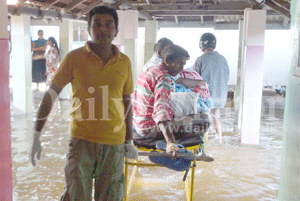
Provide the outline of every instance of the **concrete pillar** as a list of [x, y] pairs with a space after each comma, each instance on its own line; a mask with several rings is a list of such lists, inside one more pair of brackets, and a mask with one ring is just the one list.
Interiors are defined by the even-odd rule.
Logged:
[[244, 65], [244, 82], [242, 114], [241, 133], [241, 142], [247, 144], [258, 144], [259, 142], [260, 123], [261, 113], [262, 88], [263, 84], [264, 55], [264, 42], [266, 23], [266, 10], [259, 10], [245, 9], [244, 18], [244, 36], [245, 40]]
[[146, 63], [153, 55], [153, 49], [156, 42], [157, 38], [158, 22], [154, 20], [152, 21], [145, 21], [145, 50], [144, 55], [145, 53], [144, 59], [144, 63]]
[[278, 200], [283, 201], [296, 200], [300, 200], [300, 154], [299, 148], [300, 146], [300, 100], [300, 76], [299, 71], [300, 73], [300, 0], [292, 0], [291, 3], [291, 50], [290, 64], [287, 81], [284, 115], [284, 131], [282, 148], [281, 163], [281, 168], [279, 184], [279, 191]]
[[119, 18], [118, 33], [116, 37], [115, 38], [112, 43], [117, 46], [119, 50], [123, 53], [125, 53], [125, 17], [124, 15], [125, 11], [119, 10], [117, 10], [118, 18]]
[[[62, 20], [61, 24], [60, 22], [59, 25], [59, 36], [60, 60], [62, 61], [66, 54], [73, 49], [73, 21], [66, 20]], [[71, 99], [71, 87], [69, 83], [67, 86], [65, 86], [61, 93], [60, 92], [59, 98], [64, 99]]]
[[11, 58], [12, 66], [13, 93], [13, 98], [14, 114], [20, 114], [29, 113], [33, 111], [33, 107], [32, 88], [31, 90], [32, 82], [32, 70], [31, 47], [30, 24], [30, 16], [11, 16], [11, 29], [12, 51], [12, 60]]
[[113, 40], [113, 44], [115, 44], [119, 49], [122, 52], [128, 56], [131, 62], [132, 68], [133, 78], [133, 82], [134, 84], [137, 78], [137, 39], [138, 17], [138, 11], [134, 11], [134, 10], [127, 11], [117, 10], [118, 15], [119, 19], [118, 33], [117, 37]]
[[124, 11], [124, 17], [126, 21], [126, 24], [131, 25], [125, 27], [125, 36], [124, 34], [125, 40], [125, 53], [130, 59], [132, 65], [133, 77], [133, 83], [136, 83], [137, 77], [137, 39], [138, 19], [138, 11], [134, 10]]
[[238, 60], [237, 80], [237, 82], [234, 95], [235, 107], [235, 120], [234, 124], [237, 125], [237, 128], [240, 132], [241, 128], [242, 108], [242, 104], [243, 84], [243, 78], [244, 72], [243, 74], [244, 67], [243, 69], [244, 57], [244, 32], [244, 22], [245, 21], [241, 20], [239, 22], [239, 41]]
[[10, 106], [9, 78], [9, 43], [7, 27], [8, 25], [8, 10], [6, 0], [0, 0], [0, 55], [0, 110], [0, 128], [1, 132], [0, 139], [0, 194], [0, 200], [12, 201], [13, 196], [12, 169], [11, 146]]

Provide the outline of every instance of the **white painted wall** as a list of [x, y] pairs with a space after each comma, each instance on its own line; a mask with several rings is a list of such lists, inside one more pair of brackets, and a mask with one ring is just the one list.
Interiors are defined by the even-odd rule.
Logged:
[[287, 82], [287, 77], [289, 66], [290, 59], [291, 55], [290, 40], [290, 30], [267, 30], [265, 36], [265, 55], [264, 60], [265, 64], [264, 73], [264, 82], [268, 82], [270, 84], [283, 85], [285, 86]]
[[138, 27], [138, 34], [137, 51], [137, 76], [142, 72], [145, 61], [144, 60], [145, 41], [145, 28], [143, 27]]

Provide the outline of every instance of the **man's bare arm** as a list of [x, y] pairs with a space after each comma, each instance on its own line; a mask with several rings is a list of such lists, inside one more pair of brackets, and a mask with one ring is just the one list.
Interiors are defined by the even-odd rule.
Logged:
[[180, 79], [179, 77], [176, 81], [177, 84], [180, 84], [187, 88], [192, 88], [196, 86], [202, 85], [206, 86], [206, 82], [202, 80], [193, 79], [185, 78], [180, 77]]
[[170, 127], [170, 122], [168, 121], [162, 121], [161, 123], [160, 121], [158, 125], [163, 134], [165, 139], [167, 143], [175, 143], [175, 139]]
[[178, 151], [179, 149], [175, 143], [175, 138], [171, 129], [171, 123], [168, 121], [162, 121], [164, 122], [159, 122], [158, 125], [163, 134], [165, 139], [167, 143], [166, 151], [169, 153], [172, 153], [174, 158], [178, 155]]
[[50, 113], [53, 105], [56, 99], [60, 93], [62, 89], [54, 84], [52, 83], [49, 88], [45, 93], [41, 103], [38, 110], [34, 130], [39, 131], [41, 131], [43, 128], [45, 123], [46, 123], [48, 116]]
[[47, 45], [42, 46], [40, 47], [36, 47], [36, 45], [34, 42], [31, 47], [31, 51], [45, 51], [47, 49]]
[[128, 140], [132, 140], [132, 114], [133, 116], [132, 112], [131, 101], [130, 95], [123, 95], [124, 110], [125, 116], [126, 132], [126, 141]]

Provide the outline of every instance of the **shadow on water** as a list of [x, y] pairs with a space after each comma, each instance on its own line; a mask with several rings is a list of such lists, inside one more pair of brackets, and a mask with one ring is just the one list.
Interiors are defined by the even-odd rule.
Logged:
[[[194, 200], [237, 200], [241, 201], [264, 200], [277, 200], [278, 189], [279, 185], [280, 166], [283, 129], [283, 110], [275, 110], [270, 116], [270, 111], [266, 112], [262, 112], [261, 124], [260, 143], [257, 145], [245, 145], [240, 143], [240, 135], [236, 130], [234, 123], [235, 117], [233, 108], [225, 108], [222, 112], [221, 120], [223, 127], [223, 145], [219, 144], [218, 136], [214, 134], [214, 130], [210, 128], [209, 139], [207, 146], [207, 150], [214, 156], [215, 161], [211, 163], [203, 162], [197, 162], [195, 177], [195, 181]], [[29, 141], [36, 111], [41, 100], [41, 94], [35, 94], [33, 114], [23, 115], [15, 115], [12, 110], [11, 124], [12, 132], [13, 182], [14, 200], [19, 201], [37, 200], [48, 201], [59, 200], [64, 189], [64, 174], [65, 156], [67, 152], [69, 116], [69, 110], [71, 105], [71, 101], [57, 101], [51, 113], [43, 131], [42, 140], [43, 150], [41, 160], [37, 162], [37, 166], [33, 167], [29, 162], [28, 153]], [[155, 167], [157, 168], [139, 168], [136, 175], [132, 188], [130, 196], [130, 200], [146, 201], [181, 201], [186, 200], [185, 188], [182, 179], [183, 176], [181, 172], [177, 172], [163, 168]]]

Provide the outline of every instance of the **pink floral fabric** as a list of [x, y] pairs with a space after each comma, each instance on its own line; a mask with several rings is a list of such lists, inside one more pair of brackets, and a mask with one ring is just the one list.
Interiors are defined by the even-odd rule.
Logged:
[[59, 54], [56, 48], [55, 47], [51, 47], [48, 51], [45, 56], [46, 58], [46, 73], [47, 77], [46, 81], [46, 85], [50, 85], [51, 83], [52, 78], [53, 78], [56, 71], [58, 67], [59, 61]]
[[[200, 76], [198, 72], [188, 69], [184, 69], [184, 70], [180, 72], [181, 77], [184, 78], [192, 79], [203, 80], [201, 76]], [[201, 98], [206, 99], [208, 96], [209, 98], [211, 97], [209, 91], [209, 89], [207, 87], [203, 86], [197, 86], [192, 89], [195, 93], [199, 93], [200, 97], [203, 97]]]

